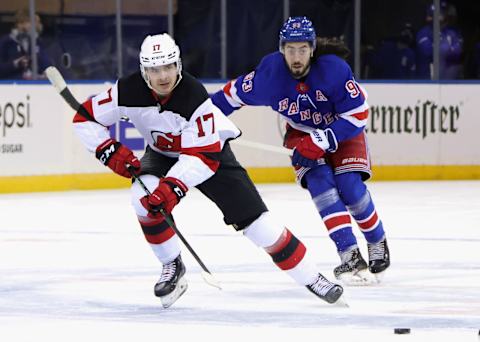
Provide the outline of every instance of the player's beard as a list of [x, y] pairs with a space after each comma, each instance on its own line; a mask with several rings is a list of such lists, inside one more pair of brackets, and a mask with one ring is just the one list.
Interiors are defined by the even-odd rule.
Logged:
[[308, 72], [310, 65], [309, 63], [305, 65], [304, 65], [300, 63], [294, 63], [290, 66], [289, 67], [290, 71], [293, 77], [297, 79], [302, 77], [306, 75]]

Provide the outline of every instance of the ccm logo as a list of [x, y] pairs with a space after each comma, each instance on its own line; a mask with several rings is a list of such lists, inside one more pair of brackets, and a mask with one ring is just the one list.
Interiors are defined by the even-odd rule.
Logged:
[[103, 164], [107, 164], [108, 162], [108, 161], [115, 151], [115, 147], [113, 144], [105, 150], [102, 154], [99, 159]]

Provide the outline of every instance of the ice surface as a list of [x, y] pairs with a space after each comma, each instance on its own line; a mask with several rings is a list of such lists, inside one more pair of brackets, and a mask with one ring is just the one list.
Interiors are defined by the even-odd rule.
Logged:
[[[132, 208], [128, 190], [88, 191], [0, 195], [0, 342], [33, 341], [78, 341], [107, 339], [114, 341], [186, 339], [224, 341], [266, 340], [271, 341], [456, 341], [479, 341], [480, 317], [480, 181], [453, 182], [370, 182], [369, 187], [387, 232], [393, 264], [382, 285], [367, 287], [346, 287], [345, 292], [351, 308], [337, 308], [322, 302], [277, 269], [265, 253], [224, 223], [218, 209], [194, 189], [174, 211], [179, 228], [224, 288], [221, 292], [202, 281], [200, 268], [186, 250], [183, 254], [190, 288], [171, 308], [165, 310], [153, 293], [153, 286], [162, 268], [145, 242]], [[333, 280], [332, 270], [340, 260], [307, 193], [293, 184], [279, 185], [260, 185], [259, 189], [274, 216], [302, 239], [324, 275]], [[411, 327], [410, 335], [393, 335], [394, 327]], [[366, 256], [366, 244], [359, 231], [354, 229], [363, 251]]]

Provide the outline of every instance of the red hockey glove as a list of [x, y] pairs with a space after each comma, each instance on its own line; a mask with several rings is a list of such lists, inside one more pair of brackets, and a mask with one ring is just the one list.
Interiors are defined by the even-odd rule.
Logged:
[[163, 208], [169, 215], [173, 209], [186, 194], [188, 190], [187, 186], [183, 182], [178, 179], [170, 177], [160, 179], [159, 185], [153, 192], [150, 196], [146, 196], [141, 199], [141, 203], [149, 212], [148, 217], [155, 218], [158, 212], [156, 212], [159, 208]]
[[289, 149], [293, 149], [299, 143], [301, 139], [308, 135], [308, 133], [295, 129], [287, 123], [286, 126], [286, 131], [284, 137], [283, 146]]
[[[294, 166], [315, 167], [318, 163], [318, 159], [322, 158], [327, 150], [330, 150], [330, 144], [326, 132], [320, 129], [316, 129], [308, 135], [301, 139], [294, 149], [292, 159], [292, 165]], [[331, 136], [335, 141], [333, 133], [329, 128], [328, 132]]]
[[113, 139], [108, 139], [97, 147], [96, 152], [96, 156], [103, 164], [107, 166], [111, 169], [116, 173], [122, 176], [127, 178], [131, 178], [131, 175], [127, 169], [128, 166], [132, 166], [137, 173], [139, 171], [141, 166], [140, 162], [130, 149]]

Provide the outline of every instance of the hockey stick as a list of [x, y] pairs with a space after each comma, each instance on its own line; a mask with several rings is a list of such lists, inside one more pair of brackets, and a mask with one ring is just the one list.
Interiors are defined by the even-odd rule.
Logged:
[[62, 97], [70, 106], [73, 109], [78, 112], [85, 118], [90, 121], [96, 121], [90, 114], [76, 99], [73, 95], [70, 90], [67, 86], [65, 80], [56, 67], [50, 66], [44, 71], [51, 84], [55, 87], [57, 91]]
[[233, 140], [230, 141], [230, 142], [237, 145], [267, 151], [286, 155], [291, 156], [292, 154], [292, 150], [284, 147], [281, 147], [263, 143], [245, 140], [241, 138]]
[[[85, 108], [85, 107], [80, 104], [73, 95], [67, 85], [63, 77], [55, 66], [51, 66], [44, 70], [50, 82], [56, 89], [57, 91], [70, 106], [73, 109], [89, 121], [96, 121]], [[221, 290], [221, 287], [190, 245], [179, 231], [174, 222], [170, 219], [169, 215], [165, 213], [163, 209], [159, 209], [159, 212], [164, 216], [165, 220], [175, 232], [188, 250], [199, 264], [203, 270], [202, 273], [202, 278], [209, 284]], [[147, 195], [152, 195], [143, 182], [133, 171], [129, 166], [128, 170], [132, 176], [142, 187]]]

